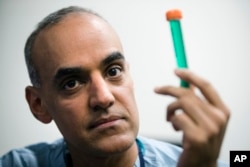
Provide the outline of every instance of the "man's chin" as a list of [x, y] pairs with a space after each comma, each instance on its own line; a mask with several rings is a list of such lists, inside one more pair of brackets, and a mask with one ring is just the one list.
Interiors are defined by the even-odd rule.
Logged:
[[122, 153], [129, 149], [135, 142], [135, 137], [127, 135], [115, 135], [113, 136], [107, 137], [100, 140], [94, 145], [95, 149], [100, 150], [96, 152], [98, 152], [102, 155], [105, 156], [109, 155]]

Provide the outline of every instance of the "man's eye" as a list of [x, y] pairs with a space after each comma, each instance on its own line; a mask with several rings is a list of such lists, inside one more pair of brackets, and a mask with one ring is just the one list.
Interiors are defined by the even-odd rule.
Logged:
[[63, 89], [66, 90], [71, 90], [79, 86], [80, 84], [80, 82], [76, 80], [68, 80], [70, 81], [66, 82], [67, 83], [63, 85]]
[[110, 68], [107, 72], [107, 76], [112, 78], [113, 77], [117, 77], [121, 75], [122, 69], [119, 67], [114, 67]]

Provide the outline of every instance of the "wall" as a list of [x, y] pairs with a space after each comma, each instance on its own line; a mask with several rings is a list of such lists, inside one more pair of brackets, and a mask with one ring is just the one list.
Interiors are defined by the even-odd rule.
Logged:
[[164, 0], [139, 0], [135, 1], [115, 0], [100, 1], [96, 0], [87, 1], [45, 0], [41, 1], [25, 0], [18, 1], [14, 0], [0, 0], [0, 74], [1, 78], [0, 95], [0, 155], [13, 148], [20, 147], [41, 141], [52, 141], [61, 136], [54, 124], [45, 125], [35, 120], [29, 110], [24, 97], [24, 89], [29, 83], [24, 60], [23, 50], [26, 39], [37, 23], [47, 14], [62, 7], [70, 5], [81, 5], [97, 11], [107, 19], [119, 33], [124, 46], [125, 53], [131, 65], [131, 71], [134, 78], [140, 114], [141, 127], [140, 134], [175, 142], [180, 142], [182, 134], [173, 130], [170, 124], [165, 122], [165, 108], [173, 99], [156, 95], [152, 92], [155, 86], [166, 84], [178, 85], [179, 81], [174, 75], [175, 62], [169, 26], [165, 19], [165, 11], [174, 8], [182, 9], [184, 16], [182, 22], [183, 32], [190, 69], [211, 81], [231, 110], [232, 114], [225, 138], [220, 157], [225, 160], [229, 160], [229, 150], [250, 150], [250, 135], [247, 129], [250, 125], [249, 119], [250, 102], [250, 91], [248, 87], [250, 83], [249, 71], [250, 35], [250, 21], [249, 0], [205, 0], [201, 1], [195, 0], [184, 1]]

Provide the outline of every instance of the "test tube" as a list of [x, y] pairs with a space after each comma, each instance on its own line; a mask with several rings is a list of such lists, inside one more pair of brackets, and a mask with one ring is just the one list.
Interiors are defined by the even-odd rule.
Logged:
[[[178, 68], [188, 68], [188, 67], [185, 50], [182, 33], [180, 19], [182, 18], [182, 14], [180, 10], [176, 9], [172, 10], [170, 10], [166, 12], [166, 19], [169, 21], [170, 25], [171, 31], [174, 47], [177, 64]], [[180, 86], [188, 88], [189, 87], [189, 83], [183, 80], [181, 80]]]

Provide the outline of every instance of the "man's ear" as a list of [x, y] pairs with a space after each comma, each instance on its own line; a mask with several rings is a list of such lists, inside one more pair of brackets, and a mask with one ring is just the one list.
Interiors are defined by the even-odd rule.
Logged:
[[42, 99], [40, 97], [39, 90], [38, 92], [37, 88], [31, 86], [27, 86], [25, 90], [26, 99], [29, 105], [30, 109], [32, 113], [35, 117], [35, 118], [44, 123], [50, 123], [52, 120], [52, 118], [45, 108], [42, 105]]

